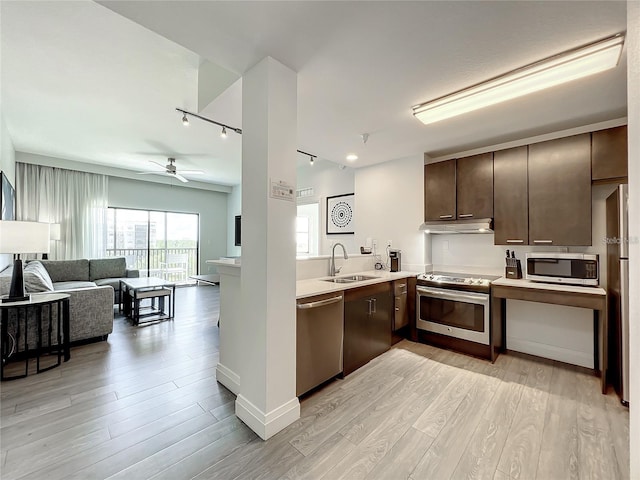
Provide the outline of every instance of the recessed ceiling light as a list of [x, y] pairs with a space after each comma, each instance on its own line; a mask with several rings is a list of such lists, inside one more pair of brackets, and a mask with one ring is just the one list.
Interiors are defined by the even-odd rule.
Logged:
[[594, 74], [617, 66], [621, 55], [625, 38], [623, 33], [553, 56], [459, 91], [413, 107], [413, 114], [426, 125], [486, 107]]
[[355, 154], [348, 154], [346, 157], [347, 160], [350, 161], [354, 161], [358, 159], [358, 156]]

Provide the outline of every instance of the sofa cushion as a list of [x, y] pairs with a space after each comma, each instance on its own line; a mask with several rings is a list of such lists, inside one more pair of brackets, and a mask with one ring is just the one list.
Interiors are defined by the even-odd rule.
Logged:
[[30, 261], [24, 268], [24, 283], [26, 292], [49, 292], [54, 291], [53, 283], [46, 269], [40, 261]]
[[115, 258], [93, 259], [89, 260], [89, 280], [94, 281], [98, 279], [126, 277], [126, 259], [123, 257], [117, 257]]
[[74, 281], [89, 281], [89, 260], [85, 259], [80, 259], [78, 260], [42, 260], [41, 262], [47, 270], [53, 283], [59, 282]]
[[105, 278], [101, 279], [97, 279], [95, 280], [95, 284], [99, 286], [107, 285], [111, 286], [115, 289], [114, 290], [118, 291], [120, 287], [120, 278]]
[[83, 288], [90, 288], [98, 286], [94, 282], [86, 281], [64, 281], [62, 282], [56, 282], [52, 285], [55, 291], [64, 290], [78, 289]]

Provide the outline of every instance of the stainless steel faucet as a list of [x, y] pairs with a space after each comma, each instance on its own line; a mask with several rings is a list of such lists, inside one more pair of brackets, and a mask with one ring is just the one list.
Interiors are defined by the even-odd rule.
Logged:
[[340, 267], [336, 269], [335, 264], [335, 250], [338, 245], [342, 248], [345, 260], [348, 259], [348, 254], [347, 256], [346, 250], [343, 244], [341, 243], [335, 243], [332, 250], [332, 254], [331, 259], [329, 273], [330, 276], [334, 276], [338, 273], [340, 272], [341, 267]]

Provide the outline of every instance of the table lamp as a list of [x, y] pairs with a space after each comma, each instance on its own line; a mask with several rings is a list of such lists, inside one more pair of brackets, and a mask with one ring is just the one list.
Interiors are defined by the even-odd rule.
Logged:
[[30, 253], [48, 253], [49, 249], [50, 235], [48, 223], [17, 221], [0, 221], [0, 253], [13, 254], [18, 254], [14, 262], [9, 296], [2, 298], [2, 302], [12, 302], [29, 300], [30, 296], [25, 293], [22, 261], [19, 254]]

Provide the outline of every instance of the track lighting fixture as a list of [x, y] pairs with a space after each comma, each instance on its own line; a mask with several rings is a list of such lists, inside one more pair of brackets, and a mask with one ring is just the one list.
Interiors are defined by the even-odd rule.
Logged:
[[[188, 111], [184, 110], [180, 108], [176, 108], [176, 111], [183, 113], [182, 122], [186, 127], [189, 123], [187, 116], [188, 115], [199, 119], [222, 127], [221, 136], [223, 138], [227, 138], [227, 129], [231, 130], [238, 134], [242, 135], [242, 130], [216, 121]], [[312, 166], [314, 161], [317, 156], [297, 149], [297, 152], [310, 157], [310, 163]]]

